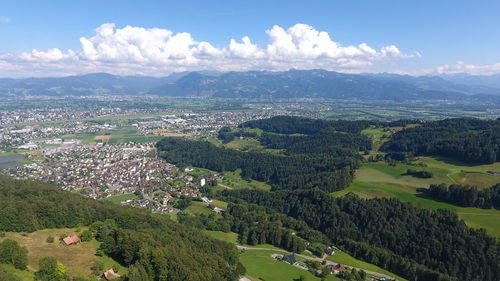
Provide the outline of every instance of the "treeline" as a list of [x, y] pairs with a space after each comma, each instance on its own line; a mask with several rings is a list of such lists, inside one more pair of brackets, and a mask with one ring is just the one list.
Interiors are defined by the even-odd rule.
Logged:
[[197, 141], [178, 138], [164, 138], [156, 145], [161, 156], [171, 163], [181, 166], [191, 165], [220, 172], [241, 169], [241, 176], [244, 178], [267, 182], [271, 184], [274, 190], [284, 189], [312, 188], [317, 187], [330, 192], [346, 188], [352, 181], [355, 171], [359, 166], [359, 160], [351, 158], [338, 158], [326, 154], [314, 155], [303, 154], [299, 155], [283, 155], [255, 152], [243, 152], [216, 146], [206, 141]]
[[148, 211], [85, 198], [79, 195], [64, 191], [50, 185], [31, 181], [17, 181], [0, 176], [0, 231], [29, 232], [49, 228], [71, 228], [90, 225], [99, 221], [103, 222], [97, 236], [104, 252], [126, 266], [130, 266], [130, 272], [143, 272], [148, 276], [144, 279], [133, 280], [237, 280], [239, 274], [238, 251], [233, 245], [212, 239], [192, 229], [166, 219], [153, 216]]
[[421, 178], [431, 178], [433, 177], [433, 173], [428, 171], [419, 171], [412, 169], [407, 169], [407, 170], [406, 174], [414, 177]]
[[243, 201], [269, 208], [307, 223], [308, 226], [323, 233], [338, 246], [343, 248], [356, 257], [379, 266], [410, 280], [472, 280], [495, 281], [500, 274], [500, 262], [499, 245], [495, 238], [489, 237], [484, 230], [476, 230], [468, 228], [463, 221], [459, 220], [456, 214], [446, 210], [430, 210], [416, 207], [398, 200], [381, 198], [366, 200], [351, 196], [336, 198], [320, 190], [306, 190], [266, 192], [255, 190], [226, 190], [222, 192], [223, 200], [230, 202], [239, 202]]
[[383, 145], [382, 150], [388, 152], [410, 152], [416, 155], [433, 155], [449, 157], [469, 163], [478, 164], [488, 164], [500, 161], [500, 120], [484, 120], [465, 118], [459, 119], [449, 119], [438, 121], [427, 122], [413, 128], [408, 128], [398, 132], [393, 135], [390, 141]]
[[424, 194], [434, 199], [465, 207], [476, 207], [486, 209], [494, 208], [500, 211], [500, 183], [485, 189], [479, 191], [477, 187], [469, 186], [465, 186], [457, 184], [453, 184], [448, 186], [445, 184], [438, 184], [440, 185], [433, 184], [427, 189], [420, 189]]
[[320, 232], [312, 229], [303, 222], [282, 214], [275, 212], [271, 212], [258, 205], [241, 202], [237, 204], [230, 203], [225, 213], [220, 218], [213, 214], [207, 215], [202, 214], [194, 216], [187, 214], [178, 214], [178, 218], [180, 223], [193, 227], [209, 230], [228, 232], [232, 231], [238, 234], [238, 239], [239, 243], [245, 245], [270, 244], [295, 253], [302, 253], [306, 248], [306, 241], [324, 243], [329, 240]]
[[295, 154], [326, 154], [339, 157], [352, 157], [359, 158], [359, 151], [366, 151], [371, 149], [372, 143], [370, 139], [364, 135], [350, 133], [338, 132], [330, 128], [321, 131], [315, 134], [302, 136], [300, 135], [289, 135], [264, 132], [259, 139], [262, 145], [268, 148], [277, 149], [284, 149], [286, 154], [290, 155]]
[[376, 121], [363, 120], [359, 121], [315, 119], [293, 116], [277, 116], [268, 119], [254, 120], [243, 123], [238, 126], [241, 128], [247, 128], [262, 129], [263, 131], [284, 134], [304, 134], [308, 135], [315, 134], [327, 128], [333, 129], [336, 131], [357, 134], [371, 125], [379, 124], [382, 122]]

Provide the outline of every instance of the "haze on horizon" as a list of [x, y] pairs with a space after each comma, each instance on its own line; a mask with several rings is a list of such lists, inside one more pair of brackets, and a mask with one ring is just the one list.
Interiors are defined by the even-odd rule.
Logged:
[[52, 1], [48, 4], [32, 0], [4, 3], [0, 12], [0, 77], [36, 77], [59, 76], [101, 72], [123, 75], [140, 75], [165, 76], [172, 72], [204, 70], [233, 71], [257, 70], [322, 69], [351, 73], [372, 72], [385, 72], [417, 75], [459, 73], [478, 74], [494, 74], [500, 72], [500, 20], [497, 15], [500, 5], [497, 1], [420, 1], [411, 3], [398, 1], [358, 1], [346, 3], [332, 3], [328, 1], [283, 1], [242, 3], [232, 1], [167, 3], [160, 1], [144, 1], [132, 3], [117, 1], [88, 1], [68, 4], [64, 1]]

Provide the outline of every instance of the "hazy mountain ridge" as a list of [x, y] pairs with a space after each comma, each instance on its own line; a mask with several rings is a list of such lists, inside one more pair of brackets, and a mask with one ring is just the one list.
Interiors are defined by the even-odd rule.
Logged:
[[[414, 76], [382, 73], [378, 74], [348, 74], [322, 70], [291, 70], [282, 72], [256, 71], [222, 73], [213, 71], [173, 73], [167, 77], [131, 76], [118, 76], [104, 73], [100, 73], [54, 78], [0, 79], [0, 96], [14, 97], [19, 96], [73, 96], [150, 94], [154, 95], [178, 97], [258, 98], [319, 98], [352, 99], [409, 100], [442, 99], [483, 99], [500, 100], [500, 76], [491, 78], [482, 78], [491, 85], [482, 84], [476, 85], [465, 83], [459, 83], [452, 81], [454, 79], [459, 82], [466, 79], [432, 76]], [[499, 88], [491, 87], [497, 79]], [[482, 80], [476, 77], [469, 81], [476, 81]]]

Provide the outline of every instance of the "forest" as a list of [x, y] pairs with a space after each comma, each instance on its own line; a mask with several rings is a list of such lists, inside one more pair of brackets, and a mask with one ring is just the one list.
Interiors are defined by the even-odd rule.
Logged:
[[[220, 130], [218, 136], [223, 143], [227, 143], [238, 137], [257, 139], [263, 147], [271, 149], [280, 149], [279, 153], [256, 151], [245, 152], [218, 146], [208, 142], [174, 138], [166, 138], [156, 144], [161, 156], [171, 163], [182, 166], [189, 165], [206, 168], [220, 172], [241, 169], [243, 178], [252, 179], [266, 182], [272, 185], [273, 190], [319, 188], [330, 192], [343, 189], [352, 182], [355, 170], [359, 168], [361, 157], [359, 152], [371, 150], [371, 140], [359, 132], [371, 124], [380, 123], [375, 121], [330, 121], [297, 117], [279, 116], [268, 119], [251, 121], [241, 124], [239, 129], [232, 129], [225, 127]], [[263, 131], [260, 135], [254, 132], [243, 130], [246, 128], [259, 129]]]
[[456, 214], [446, 210], [431, 210], [415, 207], [409, 203], [404, 203], [396, 199], [379, 198], [375, 199], [360, 199], [354, 195], [338, 198], [318, 189], [290, 191], [286, 190], [271, 192], [252, 190], [224, 190], [221, 195], [223, 200], [230, 202], [246, 202], [268, 208], [306, 223], [308, 227], [321, 232], [336, 245], [358, 258], [387, 269], [410, 280], [470, 280], [496, 281], [500, 273], [500, 261], [499, 244], [496, 239], [487, 235], [484, 230], [476, 230], [468, 228], [463, 221], [459, 220]]
[[437, 121], [431, 121], [423, 123], [415, 127], [402, 130], [393, 134], [392, 138], [382, 146], [382, 150], [388, 152], [410, 152], [416, 155], [431, 155], [448, 157], [471, 164], [489, 164], [500, 161], [500, 119], [494, 120], [484, 120], [468, 118], [458, 118], [456, 119], [448, 119]]
[[148, 281], [165, 280], [237, 280], [242, 267], [239, 263], [237, 249], [231, 244], [209, 238], [198, 231], [174, 222], [166, 218], [159, 218], [145, 210], [117, 205], [109, 202], [98, 201], [65, 191], [53, 186], [39, 182], [14, 180], [1, 176], [0, 181], [0, 231], [29, 232], [49, 228], [73, 228], [79, 226], [90, 226], [96, 231], [96, 239], [102, 243], [101, 250], [125, 266], [129, 267], [130, 273], [143, 277], [130, 280]]
[[267, 132], [282, 134], [299, 134], [312, 135], [318, 133], [323, 130], [328, 128], [340, 132], [345, 132], [354, 134], [358, 134], [364, 129], [372, 125], [377, 125], [383, 123], [375, 120], [349, 121], [347, 120], [334, 120], [314, 119], [302, 117], [290, 116], [277, 116], [268, 119], [256, 120], [245, 122], [239, 125], [240, 128], [247, 128], [260, 129]]
[[216, 146], [209, 142], [184, 139], [171, 137], [163, 139], [156, 144], [161, 156], [171, 163], [181, 166], [191, 165], [220, 172], [241, 169], [241, 177], [270, 183], [274, 190], [283, 189], [321, 188], [328, 191], [334, 191], [343, 189], [351, 183], [355, 171], [359, 166], [359, 160], [354, 158], [336, 157], [325, 154], [307, 155], [286, 155], [258, 152], [245, 152]]
[[474, 207], [486, 209], [494, 208], [500, 211], [500, 183], [485, 189], [479, 190], [475, 187], [459, 185], [460, 184], [453, 184], [448, 186], [444, 184], [433, 184], [427, 189], [420, 189], [424, 195], [428, 196], [434, 199], [465, 207]]

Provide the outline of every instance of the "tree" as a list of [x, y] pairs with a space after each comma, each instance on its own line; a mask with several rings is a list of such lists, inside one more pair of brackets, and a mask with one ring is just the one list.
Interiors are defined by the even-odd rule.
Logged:
[[81, 241], [84, 242], [90, 241], [94, 238], [94, 234], [90, 230], [86, 230], [82, 232], [80, 236]]
[[148, 281], [149, 279], [149, 277], [143, 266], [140, 264], [135, 264], [131, 266], [130, 265], [127, 281]]
[[97, 276], [101, 275], [104, 271], [104, 263], [101, 261], [96, 261], [92, 267], [91, 266], [92, 274]]
[[52, 257], [43, 257], [39, 262], [39, 270], [35, 274], [35, 280], [44, 281], [71, 281], [67, 274], [67, 270], [65, 266]]
[[52, 236], [48, 236], [46, 240], [47, 243], [53, 243], [54, 241], [54, 237]]
[[10, 264], [14, 266], [15, 268], [23, 270], [27, 268], [27, 256], [28, 252], [26, 248], [19, 245], [18, 242], [10, 239], [6, 239], [0, 243], [0, 263]]

